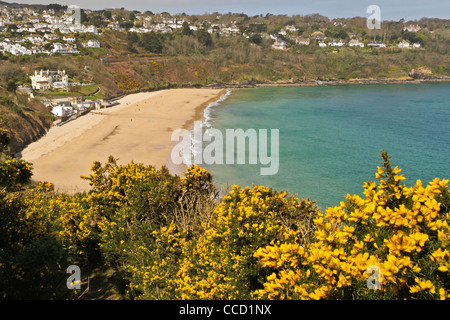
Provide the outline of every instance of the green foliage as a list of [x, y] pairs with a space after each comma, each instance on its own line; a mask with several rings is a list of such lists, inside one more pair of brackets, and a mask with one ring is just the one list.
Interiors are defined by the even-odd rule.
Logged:
[[205, 30], [203, 29], [201, 29], [196, 32], [196, 34], [197, 38], [200, 43], [205, 46], [208, 47], [208, 46], [212, 46], [213, 43], [211, 35]]

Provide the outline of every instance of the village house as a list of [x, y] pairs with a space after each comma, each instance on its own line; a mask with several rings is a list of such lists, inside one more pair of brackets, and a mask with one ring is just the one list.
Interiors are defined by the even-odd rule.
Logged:
[[413, 43], [413, 45], [412, 45], [414, 49], [418, 49], [421, 48], [421, 44], [419, 43]]
[[420, 31], [421, 27], [418, 25], [407, 25], [406, 27], [406, 24], [403, 28], [403, 31], [412, 32], [416, 32]]
[[342, 40], [336, 41], [338, 40], [333, 40], [329, 42], [328, 45], [328, 46], [337, 47], [343, 47], [345, 44], [346, 43]]
[[76, 45], [70, 46], [71, 45], [67, 45], [67, 46], [60, 43], [54, 43], [52, 53], [57, 54], [78, 54], [79, 52], [77, 49]]
[[360, 47], [364, 47], [364, 43], [359, 41], [360, 40], [354, 39], [353, 39], [349, 41], [348, 45], [351, 47], [355, 47], [359, 46]]
[[410, 43], [407, 41], [403, 40], [398, 44], [398, 48], [403, 49], [409, 49], [410, 47]]
[[318, 45], [321, 47], [326, 47], [327, 45], [325, 42], [321, 41], [319, 41]]
[[277, 38], [275, 42], [272, 46], [274, 49], [281, 50], [287, 50], [288, 46], [286, 42], [283, 40], [279, 38]]
[[366, 45], [368, 46], [380, 48], [385, 48], [386, 46], [386, 44], [381, 42], [371, 42]]
[[310, 39], [306, 38], [297, 38], [296, 40], [296, 44], [298, 45], [309, 46], [310, 42]]
[[50, 33], [46, 33], [44, 36], [45, 39], [49, 41], [54, 41], [59, 39], [59, 37], [55, 34]]
[[47, 71], [41, 70], [39, 71], [41, 72], [35, 71], [34, 75], [30, 76], [32, 84], [32, 88], [35, 90], [48, 90], [56, 86], [61, 87], [65, 87], [69, 86], [69, 81], [67, 76], [65, 70], [52, 71], [48, 70]]
[[41, 36], [37, 35], [31, 35], [25, 38], [26, 39], [33, 43], [33, 44], [42, 43], [44, 40]]
[[52, 114], [58, 117], [63, 117], [72, 115], [75, 111], [71, 103], [71, 102], [66, 101], [62, 101], [52, 108]]
[[96, 39], [90, 39], [87, 43], [83, 43], [83, 47], [96, 48], [100, 48], [100, 41]]
[[15, 56], [30, 55], [32, 54], [32, 51], [17, 43], [15, 43], [15, 44], [4, 41], [5, 42], [0, 42], [0, 50], [3, 54], [7, 52]]
[[76, 42], [76, 38], [72, 36], [63, 36], [63, 41], [70, 42]]
[[311, 33], [311, 38], [317, 40], [325, 40], [326, 38], [325, 34], [322, 32], [318, 31]]

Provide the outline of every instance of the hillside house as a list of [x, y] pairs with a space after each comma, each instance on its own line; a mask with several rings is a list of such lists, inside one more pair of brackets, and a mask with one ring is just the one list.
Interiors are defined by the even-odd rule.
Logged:
[[381, 42], [371, 42], [367, 44], [367, 45], [371, 47], [384, 48], [386, 47], [386, 44]]
[[275, 42], [272, 46], [272, 48], [279, 50], [287, 50], [288, 46], [286, 42], [283, 40], [279, 38], [277, 38]]
[[398, 44], [398, 48], [403, 49], [409, 49], [410, 47], [410, 43], [407, 41], [403, 40]]
[[343, 47], [345, 44], [345, 42], [341, 40], [337, 41], [338, 40], [333, 40], [329, 42], [328, 45], [328, 46], [337, 47]]
[[54, 41], [59, 39], [59, 37], [55, 34], [50, 33], [46, 33], [44, 36], [44, 40], [45, 39], [49, 41]]
[[70, 42], [76, 42], [76, 38], [72, 36], [63, 36], [63, 41]]
[[311, 38], [317, 40], [325, 40], [326, 38], [325, 34], [322, 32], [318, 31], [311, 33]]
[[39, 71], [41, 72], [35, 71], [34, 75], [30, 76], [32, 84], [32, 88], [35, 90], [47, 90], [51, 89], [56, 86], [59, 87], [69, 87], [69, 82], [68, 77], [66, 74], [65, 70], [52, 71], [48, 70], [47, 71], [41, 70]]
[[359, 41], [360, 40], [354, 39], [353, 39], [349, 41], [348, 45], [351, 47], [364, 47], [364, 43]]
[[53, 46], [52, 54], [78, 54], [79, 52], [76, 47], [76, 45], [71, 46], [69, 45], [66, 46], [60, 43], [55, 43]]
[[101, 47], [100, 45], [100, 41], [96, 39], [92, 39], [87, 42], [88, 43], [83, 43], [83, 47], [95, 48], [99, 48]]
[[297, 38], [296, 40], [296, 44], [298, 45], [309, 46], [310, 42], [310, 39], [306, 38]]
[[52, 109], [52, 114], [58, 117], [63, 117], [72, 115], [74, 113], [74, 109], [71, 103], [67, 101], [61, 101], [63, 102], [59, 102], [58, 105], [54, 106]]
[[403, 31], [408, 32], [416, 32], [420, 31], [421, 27], [418, 25], [407, 25], [403, 27]]

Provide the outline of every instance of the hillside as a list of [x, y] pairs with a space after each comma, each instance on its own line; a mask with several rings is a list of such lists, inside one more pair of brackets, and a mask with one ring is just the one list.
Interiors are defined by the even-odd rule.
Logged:
[[[91, 27], [94, 33], [68, 33], [76, 40], [72, 43], [80, 52], [76, 54], [48, 54], [40, 53], [17, 55], [8, 52], [0, 53], [0, 85], [5, 88], [9, 84], [31, 86], [29, 75], [40, 69], [65, 70], [72, 81], [94, 83], [101, 88], [97, 96], [109, 99], [123, 94], [167, 88], [212, 86], [231, 87], [267, 85], [317, 85], [319, 80], [328, 84], [408, 81], [420, 79], [438, 80], [450, 80], [450, 20], [426, 18], [416, 21], [384, 21], [380, 30], [367, 30], [365, 18], [360, 17], [332, 20], [318, 14], [302, 16], [270, 15], [250, 17], [244, 14], [171, 15], [167, 13], [156, 14], [148, 11], [144, 13], [119, 9], [109, 9], [96, 11], [82, 11], [82, 25]], [[50, 124], [51, 115], [39, 102], [2, 91], [7, 99], [2, 104], [1, 125], [9, 129], [12, 136], [11, 151], [15, 152], [41, 135]], [[48, 33], [49, 27], [33, 32], [28, 30], [44, 10], [56, 19], [64, 17], [65, 7], [55, 4], [47, 6], [26, 6], [29, 10], [2, 11], [11, 21], [0, 34], [0, 43], [22, 41], [24, 48], [41, 50], [26, 39], [31, 35], [44, 37]], [[51, 32], [57, 39], [40, 43], [44, 51], [57, 44], [65, 43], [61, 31], [56, 29]], [[91, 48], [83, 46], [89, 40], [98, 40], [101, 48]], [[419, 46], [412, 49], [403, 49], [398, 46], [402, 41]], [[283, 44], [283, 50], [274, 49], [275, 40]], [[382, 43], [387, 46], [383, 48], [372, 47], [372, 43]], [[353, 40], [359, 42], [363, 47], [348, 45]], [[69, 95], [86, 94], [72, 89]], [[35, 92], [36, 97], [45, 97], [46, 93]], [[330, 44], [324, 47], [319, 44], [324, 41]], [[333, 43], [346, 43], [335, 47]], [[64, 94], [54, 92], [58, 97]]]
[[25, 146], [41, 137], [48, 129], [52, 122], [52, 117], [46, 107], [38, 99], [28, 99], [28, 96], [19, 94], [12, 93], [0, 87], [0, 128], [7, 129], [10, 142], [6, 153], [13, 155], [22, 150]]

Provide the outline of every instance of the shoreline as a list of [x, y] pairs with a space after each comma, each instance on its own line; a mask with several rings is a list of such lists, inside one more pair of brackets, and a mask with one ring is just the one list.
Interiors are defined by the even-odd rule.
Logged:
[[112, 107], [93, 111], [70, 122], [60, 127], [52, 127], [45, 136], [26, 147], [20, 154], [23, 159], [32, 163], [34, 181], [47, 181], [55, 185], [55, 190], [68, 193], [90, 190], [89, 181], [80, 179], [80, 175], [89, 175], [93, 161], [98, 161], [103, 164], [107, 161], [110, 155], [117, 159], [118, 165], [125, 165], [130, 162], [152, 165], [157, 169], [164, 165], [174, 174], [183, 175], [187, 166], [177, 166], [171, 163], [170, 155], [174, 144], [171, 140], [172, 131], [179, 128], [187, 128], [196, 121], [203, 118], [203, 112], [207, 106], [221, 98], [226, 89], [199, 88], [201, 89], [186, 88], [182, 89], [170, 89], [148, 92], [144, 92], [127, 95], [118, 100], [119, 104]]
[[434, 83], [443, 83], [450, 82], [450, 77], [441, 77], [437, 78], [413, 79], [414, 78], [406, 79], [397, 79], [393, 78], [381, 79], [351, 79], [347, 80], [341, 79], [331, 79], [311, 80], [287, 82], [252, 82], [237, 84], [227, 83], [229, 84], [215, 84], [203, 87], [206, 88], [227, 88], [231, 89], [238, 88], [272, 87], [300, 87], [338, 85], [359, 85], [382, 84], [411, 84]]

